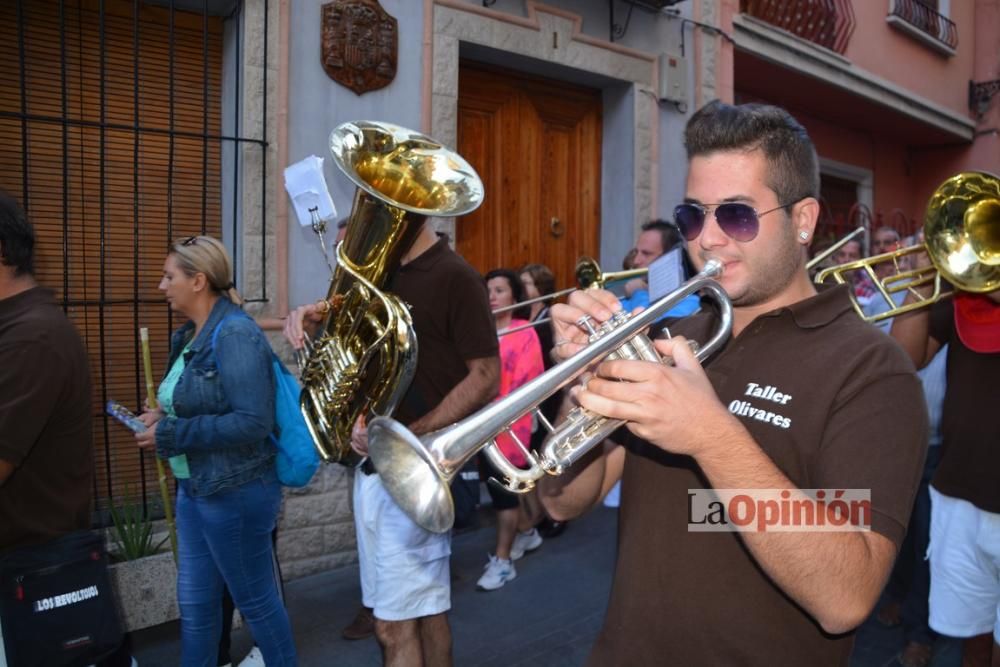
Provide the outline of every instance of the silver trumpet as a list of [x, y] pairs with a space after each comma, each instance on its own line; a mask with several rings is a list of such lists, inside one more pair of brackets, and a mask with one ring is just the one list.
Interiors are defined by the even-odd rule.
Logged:
[[[545, 399], [571, 383], [595, 363], [606, 359], [634, 359], [673, 364], [670, 358], [661, 358], [644, 331], [690, 294], [704, 289], [717, 300], [721, 311], [720, 323], [712, 338], [702, 346], [691, 344], [699, 361], [704, 360], [725, 342], [732, 330], [732, 306], [724, 291], [714, 279], [722, 274], [722, 263], [710, 259], [700, 273], [635, 316], [620, 310], [609, 320], [597, 326], [588, 316], [576, 323], [589, 332], [590, 344], [576, 354], [501, 399], [486, 406], [464, 420], [418, 438], [400, 423], [388, 417], [377, 417], [370, 422], [368, 429], [369, 453], [387, 491], [410, 518], [429, 531], [441, 533], [450, 529], [454, 521], [454, 506], [449, 487], [450, 481], [469, 459], [482, 449], [505, 478], [500, 484], [513, 493], [527, 493], [544, 474], [558, 475], [623, 424], [623, 420], [610, 419], [576, 406], [556, 428], [548, 422], [537, 408]], [[539, 421], [550, 433], [539, 456], [528, 450], [510, 431], [510, 425], [532, 410]], [[527, 457], [528, 468], [522, 469], [510, 463], [495, 443], [495, 438], [504, 431], [508, 432]]]

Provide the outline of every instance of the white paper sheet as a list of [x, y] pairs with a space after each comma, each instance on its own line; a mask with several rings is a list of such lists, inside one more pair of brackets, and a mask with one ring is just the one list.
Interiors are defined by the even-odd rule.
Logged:
[[323, 174], [323, 159], [313, 155], [287, 167], [284, 171], [285, 187], [291, 199], [300, 225], [310, 227], [313, 219], [311, 209], [316, 208], [320, 220], [329, 221], [333, 220], [337, 214]]
[[683, 270], [681, 254], [684, 248], [678, 247], [673, 250], [660, 256], [650, 264], [648, 278], [650, 303], [655, 301], [678, 288], [683, 281]]

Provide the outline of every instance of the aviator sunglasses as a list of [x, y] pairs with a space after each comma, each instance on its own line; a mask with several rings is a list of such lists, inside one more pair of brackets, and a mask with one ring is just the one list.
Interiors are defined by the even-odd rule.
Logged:
[[[738, 242], [750, 242], [758, 235], [760, 224], [759, 217], [787, 207], [801, 200], [796, 200], [763, 212], [758, 212], [746, 203], [730, 202], [715, 205], [714, 214], [717, 224], [726, 235]], [[674, 216], [676, 224], [687, 241], [693, 241], [701, 234], [709, 207], [693, 203], [684, 203], [675, 207]]]

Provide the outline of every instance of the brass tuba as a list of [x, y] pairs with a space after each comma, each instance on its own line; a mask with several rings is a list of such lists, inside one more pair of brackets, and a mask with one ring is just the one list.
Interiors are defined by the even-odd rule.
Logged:
[[476, 172], [465, 160], [427, 136], [388, 123], [359, 121], [342, 124], [331, 133], [330, 148], [336, 164], [357, 187], [343, 242], [337, 246], [338, 263], [324, 301], [326, 312], [319, 334], [313, 339], [307, 338], [300, 360], [302, 387], [300, 407], [320, 455], [326, 461], [352, 465], [358, 460], [350, 445], [351, 430], [358, 417], [369, 414], [390, 415], [409, 387], [416, 364], [417, 344], [408, 307], [395, 296], [383, 291], [428, 216], [451, 217], [467, 214], [482, 204], [483, 186]]
[[[930, 198], [925, 217], [923, 243], [826, 269], [816, 276], [815, 283], [821, 283], [831, 277], [838, 283], [846, 283], [846, 274], [859, 270], [865, 271], [875, 286], [879, 297], [885, 300], [888, 310], [872, 316], [866, 316], [852, 293], [855, 310], [865, 320], [875, 322], [928, 306], [951, 294], [942, 290], [942, 277], [959, 289], [969, 292], [984, 293], [1000, 289], [1000, 177], [984, 172], [962, 172], [948, 179], [937, 188]], [[925, 251], [932, 262], [932, 266], [913, 268], [901, 266], [900, 260]], [[892, 261], [897, 272], [880, 280], [874, 270], [875, 265]], [[892, 296], [905, 290], [910, 291], [916, 297], [912, 303], [897, 305]], [[930, 284], [934, 285], [930, 296], [923, 296], [914, 288]]]

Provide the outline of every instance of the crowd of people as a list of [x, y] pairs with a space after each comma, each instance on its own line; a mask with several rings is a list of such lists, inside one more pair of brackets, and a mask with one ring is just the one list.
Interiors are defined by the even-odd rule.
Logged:
[[[642, 269], [668, 253], [679, 253], [682, 281], [714, 261], [723, 267], [718, 281], [732, 302], [731, 337], [723, 348], [700, 364], [688, 345], [724, 323], [721, 305], [694, 297], [681, 301], [651, 330], [655, 348], [669, 363], [607, 359], [540, 407], [551, 424], [577, 405], [626, 424], [561, 475], [543, 477], [535, 493], [518, 494], [487, 484], [496, 519], [496, 542], [476, 586], [490, 592], [516, 581], [518, 559], [594, 506], [609, 501], [619, 508], [618, 554], [605, 622], [591, 653], [592, 665], [693, 664], [848, 664], [857, 627], [876, 609], [879, 622], [907, 627], [899, 660], [907, 667], [929, 665], [935, 633], [963, 639], [963, 665], [1000, 665], [1000, 426], [988, 416], [1000, 371], [1000, 291], [982, 295], [965, 293], [873, 326], [856, 316], [852, 297], [870, 314], [887, 311], [866, 271], [851, 273], [849, 285], [817, 288], [805, 265], [819, 215], [819, 168], [815, 148], [803, 127], [780, 107], [712, 102], [693, 114], [683, 134], [688, 157], [685, 195], [672, 218], [645, 223], [624, 266]], [[176, 482], [182, 665], [222, 665], [229, 661], [223, 602], [228, 597], [247, 621], [256, 646], [242, 665], [294, 666], [298, 661], [275, 558], [276, 523], [283, 493], [275, 471], [273, 354], [266, 335], [242, 310], [229, 256], [221, 241], [201, 234], [170, 244], [158, 289], [183, 323], [172, 335], [156, 408], [143, 411], [135, 444], [168, 462]], [[581, 317], [604, 323], [617, 311], [646, 308], [651, 284], [632, 280], [617, 290], [576, 290], [561, 304], [542, 298], [555, 288], [552, 271], [539, 263], [478, 273], [425, 222], [385, 287], [408, 304], [420, 349], [413, 378], [393, 416], [417, 436], [439, 430], [504, 397], [588, 345]], [[89, 528], [92, 475], [91, 383], [84, 346], [52, 294], [33, 279], [34, 231], [17, 201], [0, 196], [0, 556]], [[362, 606], [343, 636], [357, 640], [375, 635], [386, 665], [451, 665], [451, 535], [423, 529], [392, 499], [369, 455], [367, 419], [353, 423], [350, 445], [363, 462], [354, 470], [353, 499]], [[787, 503], [816, 504], [817, 493], [867, 491], [866, 520], [852, 530], [693, 530], [691, 496], [703, 490], [718, 498], [730, 490], [776, 491]], [[539, 420], [525, 414], [494, 445], [512, 464], [524, 467], [548, 434]], [[323, 302], [298, 306], [287, 317], [283, 336], [297, 350], [316, 332], [330, 306]], [[890, 252], [906, 241], [888, 227], [874, 231], [871, 253]], [[860, 259], [863, 244], [851, 240], [833, 256], [835, 264]], [[482, 452], [477, 463], [481, 480], [502, 475]], [[924, 286], [901, 292], [895, 304], [911, 302], [929, 290]], [[891, 264], [876, 269], [877, 279], [899, 269]], [[911, 267], [928, 263], [919, 253], [906, 260]]]

